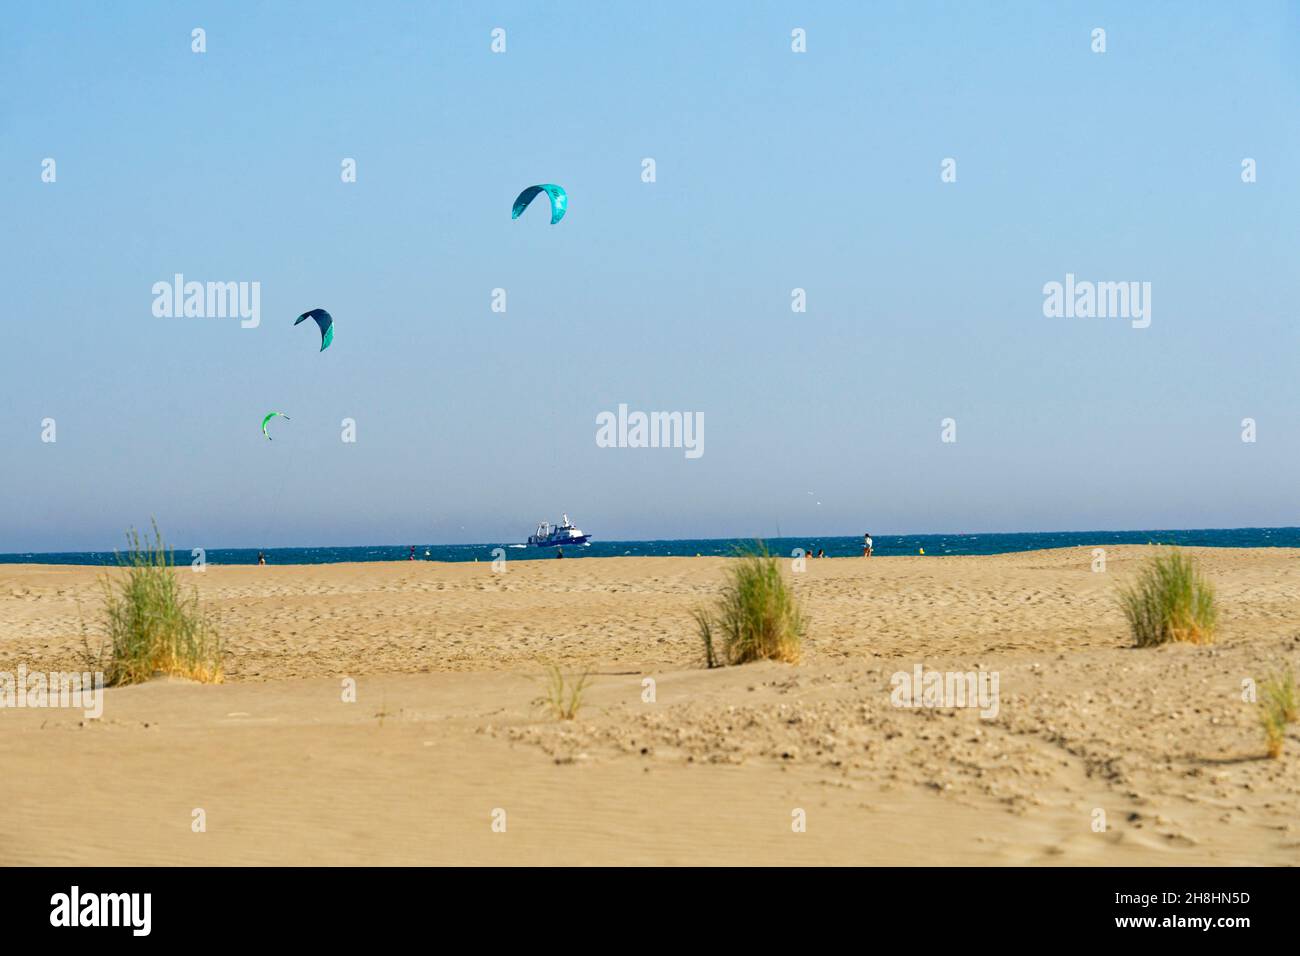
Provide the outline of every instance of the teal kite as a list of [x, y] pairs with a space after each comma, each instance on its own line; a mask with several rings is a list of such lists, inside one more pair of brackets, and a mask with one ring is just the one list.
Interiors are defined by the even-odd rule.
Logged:
[[309, 318], [313, 319], [318, 324], [322, 338], [320, 351], [324, 351], [333, 342], [333, 321], [331, 315], [324, 309], [316, 308], [300, 315], [293, 324], [296, 326]]
[[549, 196], [551, 207], [551, 224], [557, 224], [563, 217], [567, 209], [567, 194], [562, 187], [552, 184], [542, 184], [528, 187], [519, 194], [514, 203], [512, 211], [512, 220], [518, 219], [534, 198], [543, 191]]
[[272, 440], [267, 430], [267, 426], [271, 419], [278, 416], [287, 418], [285, 420], [290, 420], [288, 416], [281, 412], [273, 411], [266, 415], [262, 422], [261, 429], [264, 436], [269, 440]]

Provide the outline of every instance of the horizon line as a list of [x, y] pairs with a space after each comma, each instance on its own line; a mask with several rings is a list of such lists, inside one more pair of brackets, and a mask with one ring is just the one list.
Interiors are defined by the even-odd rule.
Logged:
[[[1121, 534], [1185, 532], [1279, 531], [1300, 530], [1300, 525], [1292, 526], [1257, 526], [1182, 528], [1068, 529], [1044, 531], [996, 531], [974, 532], [962, 531], [887, 533], [873, 533], [872, 538], [919, 538], [1033, 535]], [[373, 548], [444, 547], [483, 547], [506, 544], [525, 544], [525, 542], [491, 540], [469, 542], [375, 543], [356, 545], [333, 545], [327, 544], [260, 546], [227, 546], [205, 547], [205, 551], [347, 550]], [[740, 541], [861, 539], [861, 534], [820, 535], [816, 534], [783, 534], [771, 536], [737, 535], [717, 537], [633, 538], [593, 539], [603, 544], [627, 544], [695, 542], [733, 542]], [[0, 553], [0, 558], [10, 557], [117, 553], [119, 548], [106, 549], [52, 550], [26, 550]], [[186, 547], [168, 544], [168, 551], [193, 550]]]

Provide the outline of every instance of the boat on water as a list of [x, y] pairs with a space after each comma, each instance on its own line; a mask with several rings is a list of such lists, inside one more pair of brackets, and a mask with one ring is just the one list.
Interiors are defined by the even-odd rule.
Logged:
[[528, 537], [528, 545], [539, 547], [556, 547], [566, 545], [578, 545], [588, 543], [590, 536], [572, 525], [567, 514], [562, 514], [562, 524], [552, 526], [546, 522], [540, 523], [535, 534]]

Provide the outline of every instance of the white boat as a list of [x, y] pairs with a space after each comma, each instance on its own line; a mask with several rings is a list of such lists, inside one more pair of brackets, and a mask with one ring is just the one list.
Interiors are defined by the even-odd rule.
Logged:
[[546, 522], [539, 523], [536, 533], [528, 537], [528, 545], [540, 547], [556, 547], [566, 545], [578, 545], [587, 543], [591, 536], [586, 534], [572, 525], [567, 514], [562, 514], [562, 524], [552, 526]]

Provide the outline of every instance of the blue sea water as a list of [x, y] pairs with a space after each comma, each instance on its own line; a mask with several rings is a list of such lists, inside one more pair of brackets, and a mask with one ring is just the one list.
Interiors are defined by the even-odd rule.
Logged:
[[[1167, 545], [1246, 548], [1253, 547], [1300, 547], [1300, 528], [1247, 528], [1233, 529], [1107, 531], [905, 535], [879, 535], [872, 537], [876, 556], [917, 555], [922, 548], [927, 556], [982, 555], [1067, 547], [1157, 543]], [[565, 559], [625, 556], [663, 556], [730, 555], [740, 548], [754, 545], [753, 538], [634, 541], [593, 541], [589, 545], [563, 548]], [[410, 544], [351, 547], [264, 548], [268, 564], [312, 564], [408, 560]], [[503, 549], [507, 560], [556, 559], [555, 549], [526, 547], [517, 542], [472, 544], [416, 544], [416, 560], [451, 561], [492, 561], [495, 549]], [[765, 540], [770, 552], [787, 556], [796, 548], [824, 550], [827, 557], [861, 557], [861, 536], [774, 538]], [[117, 563], [114, 551], [98, 552], [27, 553], [0, 554], [0, 563], [20, 563], [105, 565]], [[204, 557], [211, 564], [256, 564], [259, 548], [209, 549]], [[173, 555], [178, 565], [191, 564], [191, 551], [178, 548]]]

